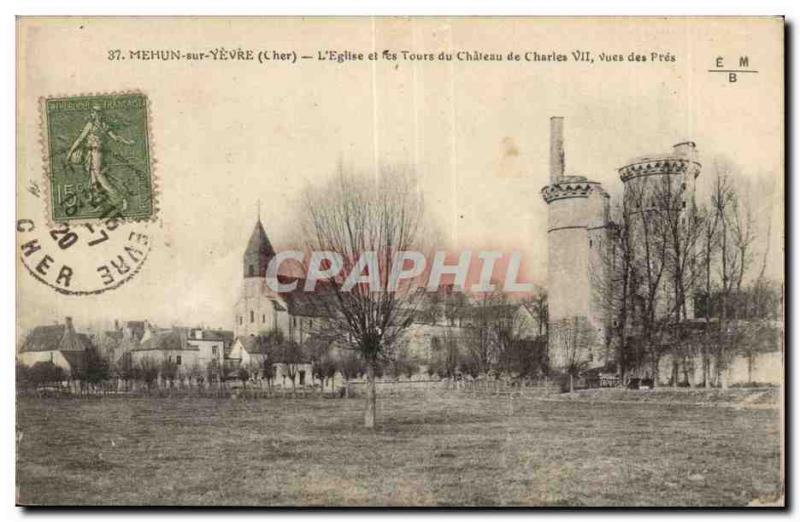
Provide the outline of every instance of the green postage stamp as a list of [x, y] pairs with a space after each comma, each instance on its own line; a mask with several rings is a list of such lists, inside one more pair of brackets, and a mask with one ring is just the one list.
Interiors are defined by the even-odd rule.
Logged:
[[54, 223], [77, 222], [113, 219], [148, 220], [155, 212], [147, 97], [140, 93], [116, 94], [47, 98], [43, 100], [44, 141], [48, 175], [49, 201], [49, 217]]

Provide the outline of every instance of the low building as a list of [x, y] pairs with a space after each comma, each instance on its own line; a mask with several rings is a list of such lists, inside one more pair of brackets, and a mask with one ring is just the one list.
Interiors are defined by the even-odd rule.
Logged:
[[223, 365], [224, 359], [229, 355], [232, 348], [233, 342], [233, 332], [225, 330], [218, 330], [199, 328], [191, 328], [188, 333], [186, 342], [188, 347], [198, 349], [197, 362], [201, 367], [206, 368], [211, 364]]
[[179, 374], [195, 373], [199, 374], [203, 373], [211, 366], [221, 368], [232, 345], [233, 334], [229, 331], [189, 327], [174, 327], [162, 329], [152, 327], [148, 324], [138, 346], [129, 351], [132, 365], [141, 364], [144, 359], [150, 359], [155, 365], [175, 364]]
[[75, 331], [71, 317], [66, 317], [65, 324], [38, 326], [33, 328], [23, 343], [17, 357], [18, 362], [27, 366], [32, 366], [39, 362], [49, 362], [63, 369], [72, 377], [86, 367], [87, 351], [93, 349], [93, 345], [89, 336]]

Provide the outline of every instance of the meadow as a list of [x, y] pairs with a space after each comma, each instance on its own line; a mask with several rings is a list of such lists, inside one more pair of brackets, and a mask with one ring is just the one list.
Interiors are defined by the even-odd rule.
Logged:
[[781, 488], [780, 412], [775, 394], [733, 396], [732, 400], [666, 393], [641, 401], [642, 392], [615, 390], [609, 394], [567, 394], [553, 398], [480, 395], [443, 391], [380, 397], [378, 407], [378, 426], [373, 432], [362, 428], [363, 400], [318, 397], [261, 399], [108, 397], [82, 399], [19, 397], [17, 401], [17, 503], [28, 505], [416, 506], [744, 506], [758, 499], [775, 499]]

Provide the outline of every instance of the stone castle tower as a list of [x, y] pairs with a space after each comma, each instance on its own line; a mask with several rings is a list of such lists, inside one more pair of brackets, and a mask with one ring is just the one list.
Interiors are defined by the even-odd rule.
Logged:
[[234, 331], [234, 337], [257, 335], [261, 332], [277, 328], [278, 316], [277, 312], [281, 309], [280, 298], [266, 285], [266, 275], [269, 262], [275, 256], [275, 252], [269, 240], [259, 217], [252, 232], [243, 257], [243, 284], [240, 296], [235, 306]]
[[[648, 212], [659, 210], [662, 216], [671, 215], [676, 219], [675, 224], [682, 227], [693, 227], [696, 213], [695, 195], [696, 181], [701, 171], [701, 165], [697, 160], [696, 143], [689, 141], [676, 144], [670, 153], [644, 156], [633, 160], [619, 169], [619, 174], [624, 186], [624, 198], [627, 211], [645, 215], [631, 220], [631, 233], [634, 255], [642, 259], [642, 246], [646, 240], [642, 228], [647, 220], [646, 216]], [[667, 277], [661, 279], [660, 299], [656, 303], [656, 315], [660, 318], [673, 313], [676, 309], [674, 291]], [[681, 319], [694, 319], [694, 302], [692, 289], [687, 287]], [[690, 253], [685, 254], [685, 258], [690, 261], [695, 257]], [[695, 267], [689, 263], [685, 269], [692, 271]], [[670, 208], [678, 210], [670, 213]], [[684, 232], [688, 238], [691, 233]]]
[[548, 275], [549, 351], [551, 363], [555, 368], [564, 368], [572, 363], [583, 362], [592, 368], [606, 364], [606, 339], [609, 326], [602, 295], [607, 286], [604, 266], [610, 244], [609, 227], [609, 196], [600, 184], [583, 176], [565, 175], [563, 117], [552, 117], [550, 121], [550, 183], [541, 189], [542, 197], [548, 205]]

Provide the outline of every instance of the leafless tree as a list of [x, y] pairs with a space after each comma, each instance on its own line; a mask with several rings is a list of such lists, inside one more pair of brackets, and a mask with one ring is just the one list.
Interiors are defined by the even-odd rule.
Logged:
[[560, 320], [555, 324], [551, 334], [554, 338], [554, 345], [559, 353], [559, 364], [567, 373], [570, 392], [574, 391], [574, 378], [579, 376], [589, 362], [586, 356], [588, 350], [594, 340], [594, 331], [586, 317], [574, 317]]
[[[367, 371], [367, 401], [364, 420], [365, 427], [373, 428], [375, 424], [376, 403], [375, 382], [376, 370], [381, 361], [391, 358], [391, 352], [398, 338], [412, 322], [420, 300], [413, 281], [401, 281], [399, 285], [390, 280], [390, 272], [399, 253], [419, 248], [419, 237], [422, 221], [422, 199], [407, 171], [397, 168], [382, 168], [375, 174], [357, 174], [341, 167], [332, 181], [306, 193], [303, 206], [305, 247], [311, 251], [331, 251], [343, 256], [343, 270], [325, 279], [323, 288], [310, 295], [328, 320], [327, 331], [332, 333], [339, 346], [356, 350], [365, 362]], [[372, 284], [358, 281], [351, 289], [345, 288], [346, 280], [364, 254], [374, 254], [378, 267], [366, 275]]]
[[633, 235], [633, 219], [638, 216], [632, 198], [624, 199], [612, 211], [613, 224], [609, 231], [609, 245], [600, 245], [595, 262], [598, 266], [593, 266], [591, 272], [592, 287], [594, 291], [593, 300], [605, 313], [609, 319], [610, 327], [609, 345], [615, 352], [619, 382], [623, 382], [629, 366], [637, 366], [642, 362], [634, 358], [629, 345], [631, 334], [631, 316], [633, 309], [634, 293], [636, 289], [635, 258]]
[[478, 293], [471, 301], [469, 305], [469, 322], [465, 345], [466, 350], [465, 357], [469, 359], [468, 364], [477, 375], [486, 375], [499, 359], [505, 343], [509, 342], [512, 334], [509, 330], [512, 326], [513, 319], [505, 294], [498, 291]]
[[[718, 229], [720, 220], [717, 212], [709, 206], [703, 205], [699, 211], [702, 216], [702, 232], [700, 261], [702, 273], [702, 282], [704, 297], [704, 317], [705, 321], [704, 338], [701, 349], [704, 387], [708, 388], [711, 384], [710, 366], [710, 356], [709, 349], [712, 345], [711, 316], [713, 287], [712, 286], [712, 268], [719, 245]], [[719, 183], [718, 177], [715, 182]]]
[[727, 348], [734, 343], [737, 313], [740, 304], [736, 302], [741, 292], [743, 281], [752, 261], [752, 253], [751, 249], [754, 237], [754, 220], [747, 198], [737, 190], [728, 171], [722, 166], [717, 172], [711, 198], [711, 205], [720, 223], [718, 276], [719, 282], [719, 325], [717, 346], [718, 350], [718, 360], [717, 369], [723, 389], [727, 388], [727, 370], [730, 354]]
[[539, 337], [547, 335], [548, 315], [548, 297], [546, 291], [541, 291], [531, 298], [531, 309], [537, 324], [538, 332]]
[[651, 180], [644, 180], [638, 183], [627, 183], [625, 195], [625, 204], [629, 213], [629, 241], [633, 251], [631, 274], [631, 290], [635, 319], [642, 344], [652, 367], [654, 383], [658, 381], [658, 365], [663, 339], [663, 318], [659, 308], [664, 301], [666, 290], [664, 280], [667, 274], [667, 251], [668, 247], [667, 232], [664, 221], [663, 210], [659, 205], [661, 199], [658, 194], [664, 184], [669, 184], [670, 180], [665, 176], [658, 176]]
[[305, 354], [302, 345], [288, 340], [281, 345], [281, 351], [280, 360], [282, 364], [285, 376], [288, 376], [292, 384], [292, 394], [296, 394], [296, 383], [299, 372], [302, 371], [303, 364], [305, 363]]

